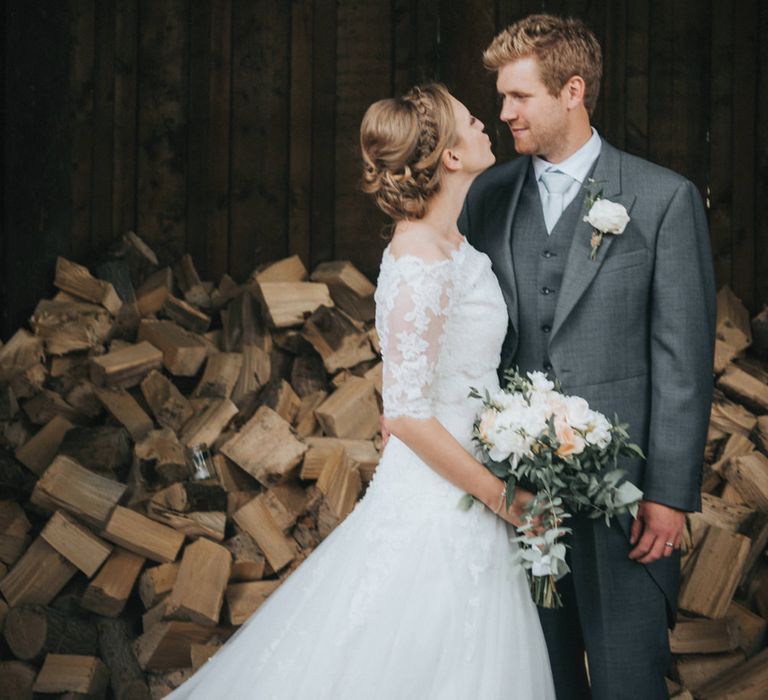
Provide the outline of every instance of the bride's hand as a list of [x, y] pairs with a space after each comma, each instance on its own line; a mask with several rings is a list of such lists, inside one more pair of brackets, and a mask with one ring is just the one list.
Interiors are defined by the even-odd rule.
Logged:
[[[508, 509], [503, 505], [498, 514], [503, 519], [516, 527], [520, 527], [523, 523], [525, 513], [534, 497], [532, 493], [519, 487], [515, 489], [515, 494], [513, 500]], [[544, 530], [539, 517], [534, 519], [534, 529], [527, 534], [540, 534]]]

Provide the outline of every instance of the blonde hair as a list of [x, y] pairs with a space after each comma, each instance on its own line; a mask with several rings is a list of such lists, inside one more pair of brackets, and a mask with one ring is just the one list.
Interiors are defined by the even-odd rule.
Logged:
[[578, 75], [585, 81], [584, 103], [589, 115], [593, 114], [599, 94], [602, 74], [602, 54], [600, 45], [592, 31], [579, 19], [565, 18], [547, 14], [534, 14], [511, 25], [496, 36], [483, 54], [484, 65], [490, 70], [497, 70], [507, 64], [523, 58], [533, 56], [537, 59], [542, 81], [552, 95], [556, 97], [571, 77]]
[[440, 190], [443, 173], [441, 157], [445, 150], [455, 145], [457, 141], [455, 118], [449, 92], [442, 84], [430, 83], [413, 88], [400, 98], [390, 98], [377, 101], [369, 107], [363, 118], [360, 131], [360, 141], [363, 163], [363, 191], [373, 195], [376, 205], [396, 222], [405, 219], [420, 219], [425, 215], [428, 200]]

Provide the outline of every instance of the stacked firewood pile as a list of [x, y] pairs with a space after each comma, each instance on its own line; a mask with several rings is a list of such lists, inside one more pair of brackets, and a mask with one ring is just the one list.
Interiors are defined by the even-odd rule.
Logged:
[[682, 562], [678, 623], [670, 636], [675, 684], [670, 683], [672, 698], [731, 699], [748, 700], [768, 697], [768, 649], [766, 645], [766, 622], [768, 615], [768, 446], [768, 308], [750, 321], [748, 312], [727, 286], [719, 292], [715, 369], [715, 396], [712, 408], [702, 486], [702, 512], [689, 515], [686, 549]]
[[40, 302], [29, 323], [0, 348], [0, 511], [0, 698], [31, 698], [33, 691], [74, 697], [161, 698], [203, 663], [352, 509], [378, 464], [381, 366], [373, 322], [373, 286], [350, 262], [324, 262], [309, 275], [297, 256], [260, 268], [241, 286], [225, 275], [217, 286], [201, 281], [188, 255], [172, 267], [161, 268], [153, 252], [131, 232], [93, 271], [60, 257], [55, 272], [56, 296]]
[[[322, 263], [310, 276], [297, 256], [264, 266], [241, 286], [225, 275], [217, 286], [200, 280], [188, 255], [171, 268], [159, 266], [154, 253], [131, 232], [92, 271], [61, 258], [55, 270], [56, 297], [40, 302], [29, 323], [0, 348], [0, 669], [0, 698], [31, 698], [34, 692], [69, 697], [113, 697], [123, 699], [162, 697], [192, 674], [250, 615], [353, 508], [378, 463], [381, 372], [376, 334], [372, 329], [374, 286], [348, 262]], [[763, 698], [768, 692], [768, 558], [768, 309], [753, 319], [726, 287], [718, 296], [717, 384], [703, 478], [703, 511], [689, 516], [677, 625], [672, 635], [671, 695], [677, 698]]]

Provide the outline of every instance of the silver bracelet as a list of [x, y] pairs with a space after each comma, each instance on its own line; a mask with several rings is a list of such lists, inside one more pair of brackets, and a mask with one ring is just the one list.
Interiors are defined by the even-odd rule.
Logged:
[[500, 496], [499, 504], [493, 512], [497, 515], [499, 514], [501, 510], [503, 505], [505, 504], [507, 492], [507, 485], [505, 481]]

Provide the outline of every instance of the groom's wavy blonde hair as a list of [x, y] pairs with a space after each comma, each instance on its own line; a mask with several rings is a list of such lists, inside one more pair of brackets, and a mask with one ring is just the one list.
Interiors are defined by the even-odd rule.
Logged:
[[602, 74], [602, 53], [600, 45], [592, 31], [581, 20], [546, 14], [534, 14], [526, 17], [511, 25], [497, 35], [482, 55], [484, 64], [489, 70], [496, 71], [508, 63], [532, 56], [537, 59], [542, 81], [552, 95], [557, 96], [570, 78], [577, 75], [583, 79], [585, 84], [584, 104], [589, 116], [593, 114], [599, 94]]

